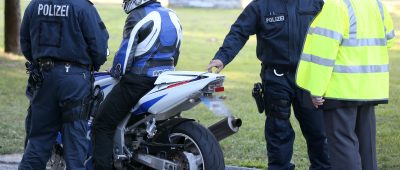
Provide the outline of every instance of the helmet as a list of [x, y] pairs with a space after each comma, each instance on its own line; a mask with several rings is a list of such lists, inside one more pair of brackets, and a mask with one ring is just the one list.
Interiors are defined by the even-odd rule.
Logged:
[[128, 13], [134, 9], [150, 1], [153, 1], [151, 0], [123, 0], [123, 8], [126, 13]]

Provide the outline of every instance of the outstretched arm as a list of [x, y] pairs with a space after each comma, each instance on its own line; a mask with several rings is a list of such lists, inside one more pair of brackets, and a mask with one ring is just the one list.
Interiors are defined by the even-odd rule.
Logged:
[[239, 52], [248, 40], [250, 35], [254, 35], [257, 31], [258, 24], [258, 20], [260, 13], [258, 9], [257, 5], [254, 0], [246, 7], [232, 26], [228, 34], [225, 38], [223, 45], [219, 49], [215, 56], [208, 66], [208, 69], [210, 72], [212, 67], [216, 67], [218, 72], [222, 70], [228, 63], [230, 63]]

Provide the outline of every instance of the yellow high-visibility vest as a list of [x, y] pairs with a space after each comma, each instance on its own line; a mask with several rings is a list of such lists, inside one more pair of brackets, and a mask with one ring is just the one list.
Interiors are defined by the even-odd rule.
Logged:
[[383, 5], [380, 0], [326, 0], [323, 8], [311, 25], [307, 36], [298, 68], [296, 78], [297, 85], [309, 91], [315, 96], [324, 96], [325, 98], [342, 100], [357, 101], [365, 101], [388, 100], [389, 96], [389, 64], [388, 49], [394, 41], [394, 30], [392, 20], [387, 10]]

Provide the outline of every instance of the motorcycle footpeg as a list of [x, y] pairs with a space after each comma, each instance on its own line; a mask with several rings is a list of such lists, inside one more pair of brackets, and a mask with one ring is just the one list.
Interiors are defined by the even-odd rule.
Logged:
[[116, 156], [116, 160], [128, 160], [129, 158], [125, 155], [114, 155]]

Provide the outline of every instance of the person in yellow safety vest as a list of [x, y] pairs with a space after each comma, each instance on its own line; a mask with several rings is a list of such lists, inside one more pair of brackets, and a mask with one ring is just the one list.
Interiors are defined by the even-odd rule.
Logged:
[[388, 102], [389, 94], [389, 64], [388, 49], [393, 42], [395, 36], [392, 20], [388, 12], [380, 0], [326, 0], [323, 9], [310, 26], [296, 75], [296, 83], [302, 88], [309, 91], [313, 95], [312, 100], [315, 107], [324, 109], [324, 118], [326, 131], [328, 139], [328, 147], [332, 169], [367, 170], [377, 170], [376, 149], [376, 126], [374, 106], [378, 104], [384, 104]]

